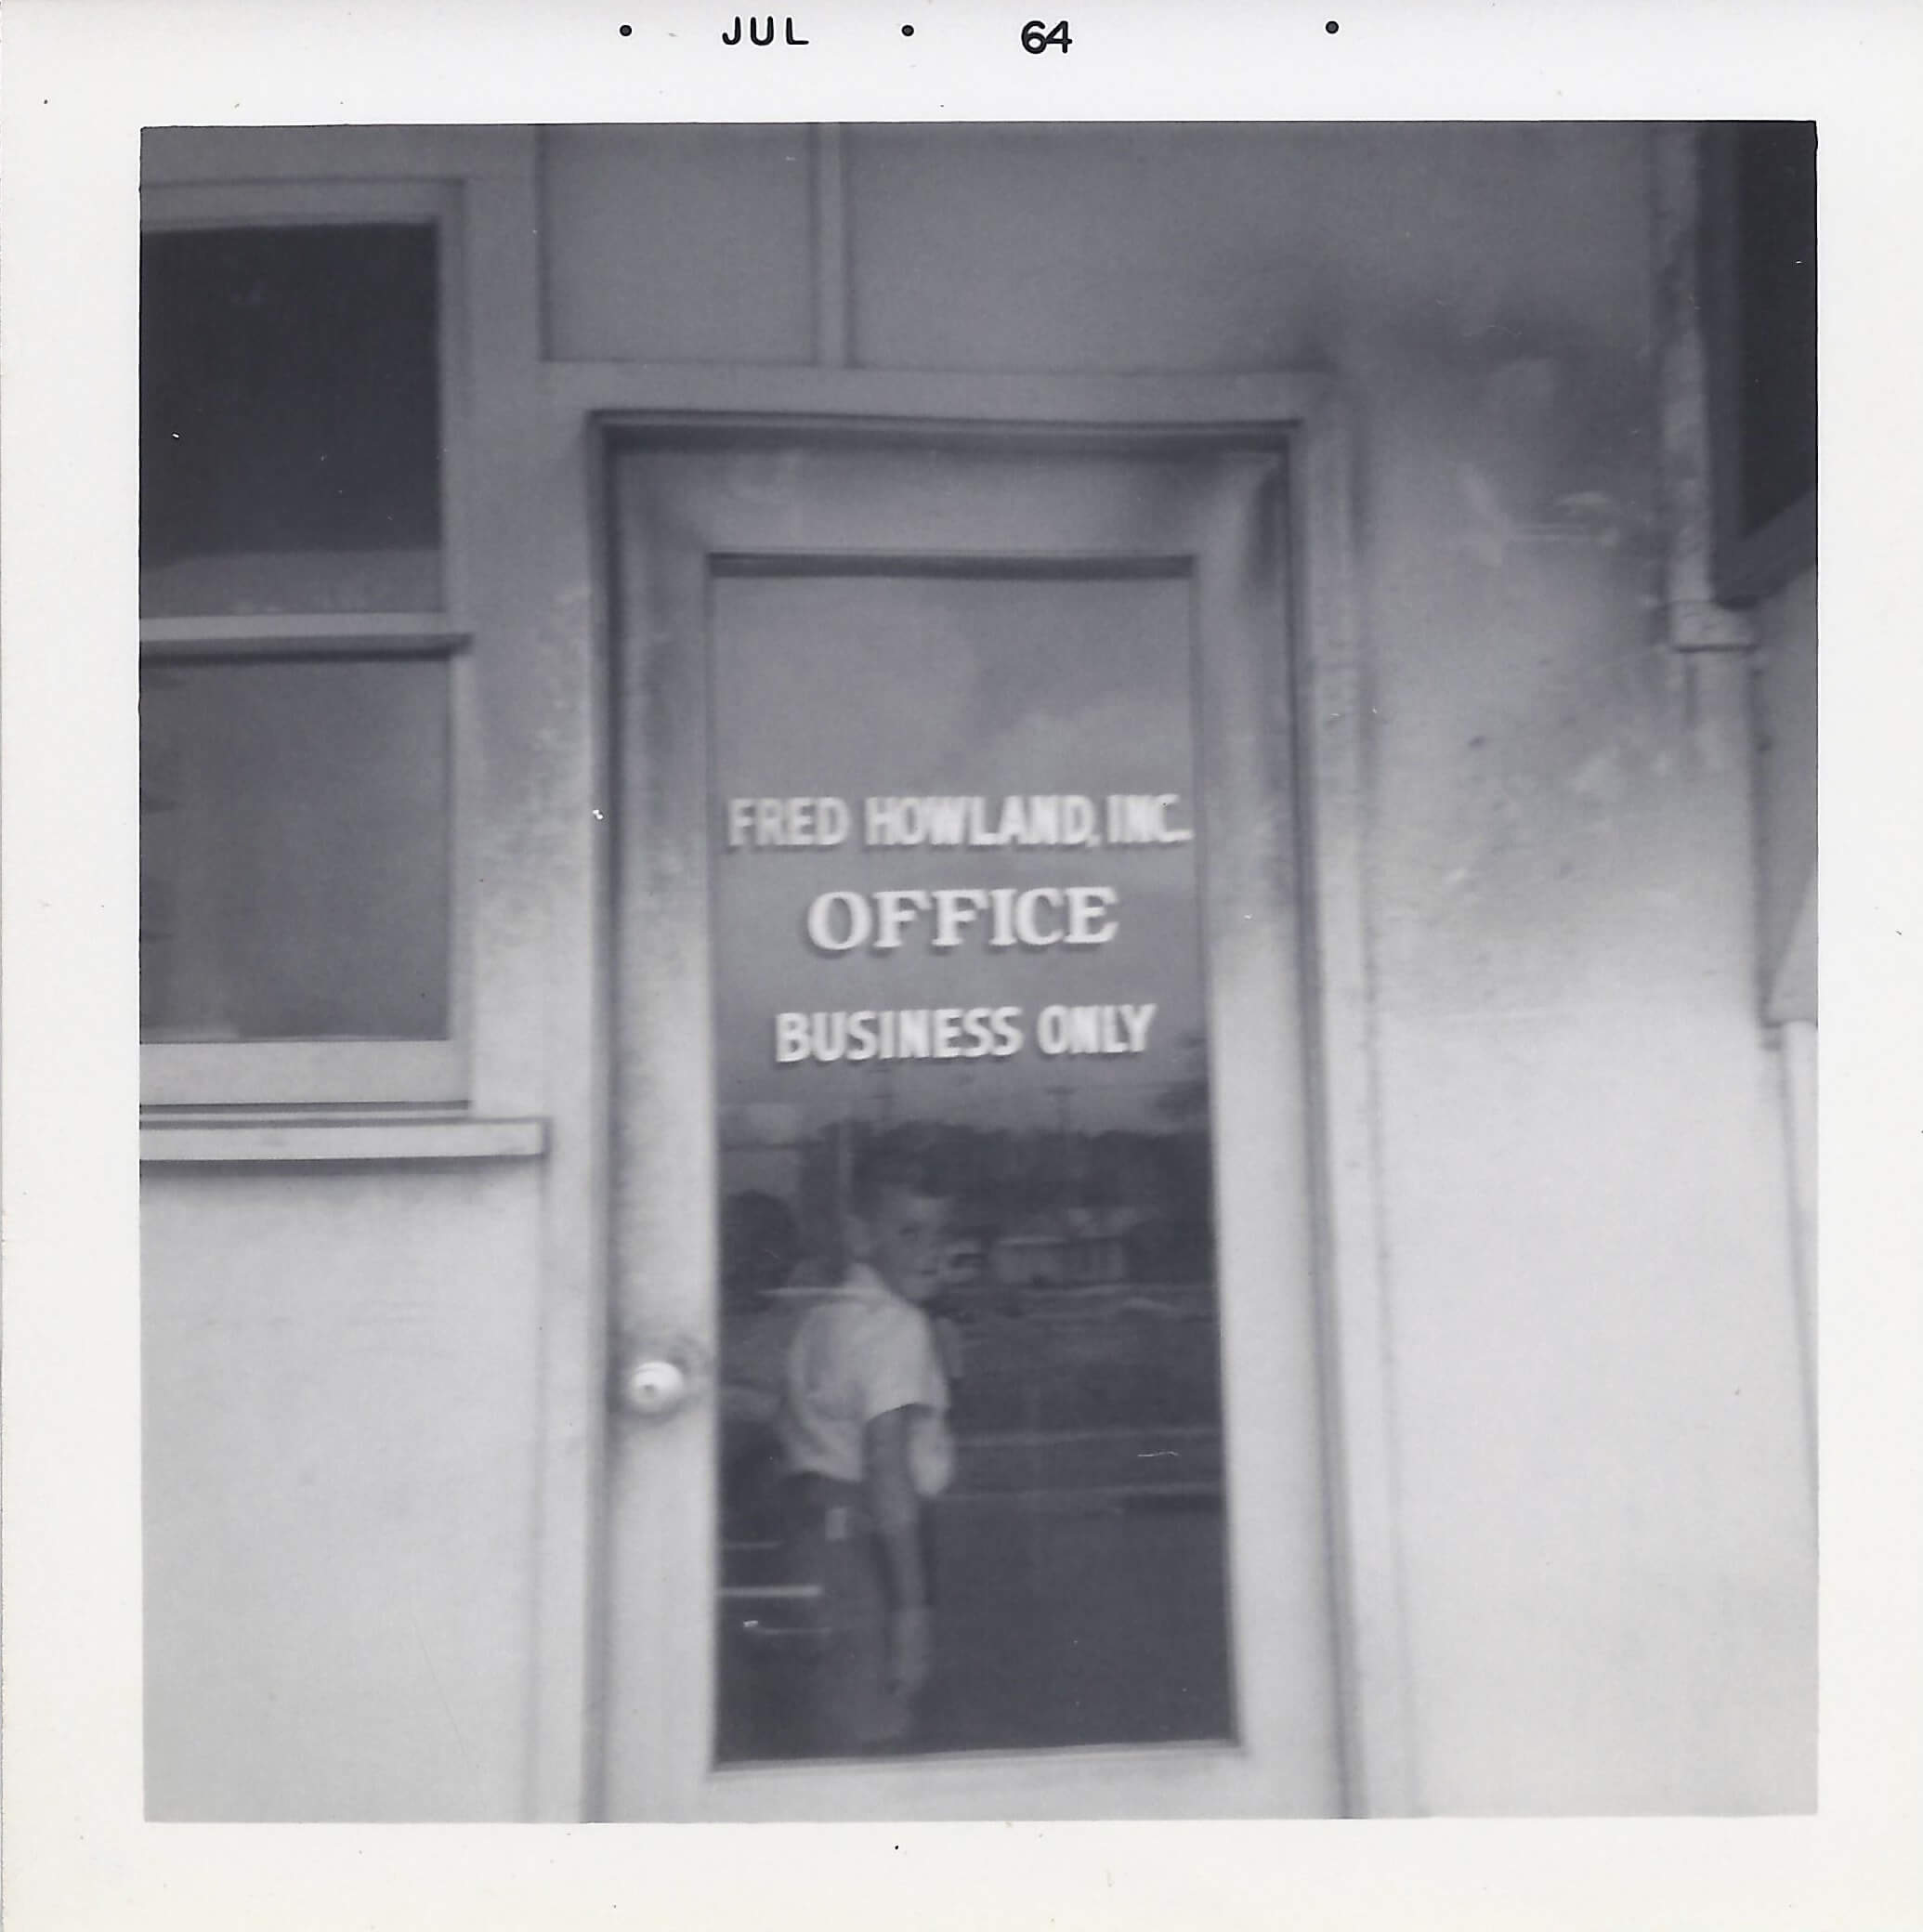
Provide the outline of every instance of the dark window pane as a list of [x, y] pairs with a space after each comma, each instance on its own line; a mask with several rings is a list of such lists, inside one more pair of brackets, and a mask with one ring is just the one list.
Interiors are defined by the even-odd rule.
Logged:
[[430, 609], [441, 605], [436, 233], [429, 224], [158, 231], [143, 238], [141, 285], [141, 587], [144, 616]]
[[[1192, 708], [1191, 584], [1183, 577], [788, 574], [719, 574], [711, 603], [717, 855], [713, 865], [714, 1051], [718, 1090], [724, 1406], [718, 1753], [723, 1759], [1145, 1743], [1232, 1736], [1210, 1115]], [[867, 1408], [941, 1398], [948, 1428], [916, 1422], [935, 1660], [926, 1688], [911, 1700], [886, 1687], [889, 1589], [853, 1448]], [[928, 1328], [873, 1297], [899, 1260], [873, 1246], [870, 1276], [856, 1268], [864, 1174], [890, 1157], [914, 1161], [941, 1199], [935, 1257], [911, 1274]], [[808, 921], [824, 895], [918, 892], [921, 907], [898, 936], [823, 948]], [[1054, 914], [1074, 889], [1112, 893], [1076, 945]], [[796, 843], [778, 802], [831, 794], [846, 814], [807, 806]], [[894, 1381], [901, 1363], [877, 1337], [918, 1350], [919, 1381]]]
[[1816, 134], [1812, 124], [1785, 123], [1746, 126], [1737, 135], [1735, 174], [1738, 304], [1740, 316], [1741, 522], [1744, 531], [1757, 530], [1814, 487], [1816, 472]]
[[446, 1038], [449, 1019], [450, 902], [450, 700], [445, 660], [169, 663], [141, 677], [141, 1007], [143, 1038], [155, 1041]]

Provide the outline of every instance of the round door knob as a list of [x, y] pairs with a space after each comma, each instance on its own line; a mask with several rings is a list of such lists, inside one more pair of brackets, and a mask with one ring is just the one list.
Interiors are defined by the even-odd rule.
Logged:
[[621, 1381], [623, 1404], [634, 1416], [651, 1419], [672, 1415], [687, 1402], [692, 1388], [692, 1379], [683, 1364], [666, 1358], [648, 1357], [632, 1362]]
[[674, 1416], [711, 1390], [713, 1377], [706, 1351], [684, 1335], [653, 1336], [644, 1333], [615, 1348], [610, 1395], [617, 1410], [632, 1418], [653, 1423]]

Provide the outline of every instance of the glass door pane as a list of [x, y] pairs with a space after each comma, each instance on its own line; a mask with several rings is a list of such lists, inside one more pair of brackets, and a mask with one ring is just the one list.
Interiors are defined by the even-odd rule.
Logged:
[[719, 1762], [1232, 1738], [1214, 1201], [1194, 712], [1193, 582], [1181, 569], [866, 567], [717, 561], [711, 582], [712, 896], [723, 1399], [715, 1754]]

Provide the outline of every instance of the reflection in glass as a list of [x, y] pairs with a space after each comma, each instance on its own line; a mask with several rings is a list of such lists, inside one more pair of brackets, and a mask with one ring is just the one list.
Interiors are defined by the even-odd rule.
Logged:
[[[713, 584], [715, 1054], [720, 1098], [723, 1423], [719, 1759], [1152, 1742], [1231, 1736], [1217, 1305], [1185, 578], [742, 575]], [[807, 911], [825, 893], [1109, 888], [1100, 944], [997, 945], [992, 908], [936, 937], [932, 907], [890, 946], [811, 945]], [[1109, 796], [1164, 798], [1168, 842], [872, 847], [863, 842], [867, 798], [982, 798], [975, 824], [991, 831], [1007, 797], [1092, 800], [1101, 831]], [[816, 1452], [798, 1415], [899, 1400], [945, 1414], [953, 1474], [920, 1485], [914, 1528], [919, 1571], [904, 1586], [875, 1476], [873, 1430], [857, 1427], [860, 1466]], [[912, 1273], [870, 1186], [875, 1174], [937, 1199], [944, 1220], [931, 1281], [877, 1304], [875, 1277]], [[892, 1709], [871, 1693], [900, 1664], [893, 1625], [903, 1587], [926, 1595], [932, 1636], [926, 1683]], [[836, 845], [784, 842], [835, 814], [758, 819], [730, 800], [842, 798], [850, 830]], [[955, 1022], [945, 1059], [900, 1014], [1006, 1012], [1021, 1044]], [[1045, 1012], [1129, 1012], [1081, 1030]], [[778, 1014], [809, 1015], [783, 1056]]]
[[195, 661], [150, 666], [141, 675], [141, 817], [140, 998], [145, 1040], [428, 1039], [448, 1037], [451, 893], [449, 666], [443, 659]]
[[143, 237], [141, 273], [141, 607], [143, 616], [428, 610], [441, 606], [436, 234], [431, 225], [416, 223], [162, 231]]

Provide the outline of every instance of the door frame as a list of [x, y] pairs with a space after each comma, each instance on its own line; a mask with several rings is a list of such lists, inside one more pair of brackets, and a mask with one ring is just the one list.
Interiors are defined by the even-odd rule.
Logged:
[[[1341, 1808], [1347, 1815], [1402, 1815], [1415, 1810], [1406, 1628], [1380, 1226], [1380, 1146], [1367, 904], [1367, 681], [1354, 571], [1351, 439], [1341, 396], [1327, 376], [1025, 377], [830, 370], [640, 369], [579, 364], [551, 369], [553, 403], [585, 406], [588, 501], [596, 600], [597, 763], [610, 771], [614, 747], [611, 475], [618, 450], [653, 433], [759, 439], [773, 435], [858, 445], [935, 437], [1001, 448], [1026, 444], [1146, 454], [1176, 448], [1272, 447], [1288, 458], [1296, 831], [1300, 865], [1316, 1314], [1322, 1357], [1322, 1435], [1330, 1557]], [[578, 1729], [586, 1816], [602, 1816], [606, 1732], [602, 1719], [603, 1593], [608, 1580], [604, 1443], [583, 1497], [578, 1459], [569, 1471], [576, 1509], [586, 1507], [590, 1573], [582, 1579], [586, 1670]], [[613, 1044], [613, 877], [603, 864], [596, 906], [601, 1062]], [[613, 1116], [610, 1089], [602, 1081], [596, 1139], [603, 1177], [611, 1178]], [[597, 1327], [587, 1352], [605, 1352], [612, 1276], [604, 1267]], [[604, 1375], [569, 1379], [599, 1395]]]

